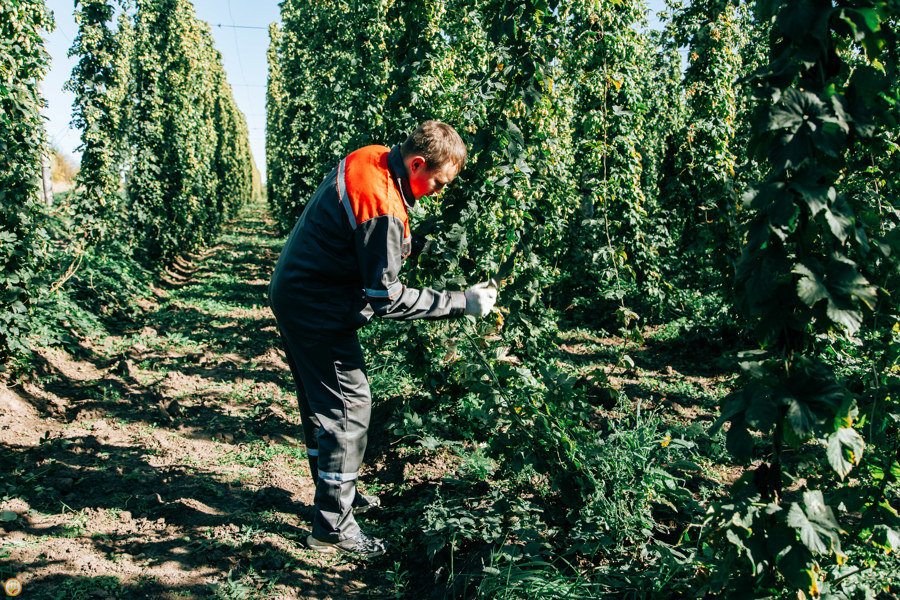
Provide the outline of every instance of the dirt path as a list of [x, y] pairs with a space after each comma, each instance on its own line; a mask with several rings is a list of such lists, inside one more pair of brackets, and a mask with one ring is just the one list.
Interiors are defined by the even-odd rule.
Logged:
[[32, 382], [0, 390], [0, 501], [0, 581], [15, 577], [22, 582], [22, 598], [242, 598], [335, 599], [353, 596], [393, 597], [401, 568], [390, 559], [358, 564], [310, 552], [302, 546], [309, 527], [313, 490], [309, 477], [294, 393], [265, 297], [267, 281], [281, 245], [259, 205], [243, 213], [214, 248], [175, 264], [154, 297], [142, 303], [145, 313], [117, 335], [94, 338], [64, 350], [42, 350]]

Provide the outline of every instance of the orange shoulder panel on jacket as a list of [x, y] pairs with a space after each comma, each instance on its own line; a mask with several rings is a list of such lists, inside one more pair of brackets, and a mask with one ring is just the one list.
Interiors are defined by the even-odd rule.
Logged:
[[347, 193], [358, 225], [378, 216], [393, 215], [406, 223], [408, 219], [406, 210], [399, 192], [391, 177], [388, 165], [388, 147], [374, 145], [361, 148], [346, 156], [345, 181]]

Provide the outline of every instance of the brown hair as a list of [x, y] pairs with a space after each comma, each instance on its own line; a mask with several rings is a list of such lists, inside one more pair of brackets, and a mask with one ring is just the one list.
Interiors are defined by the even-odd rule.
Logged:
[[416, 155], [424, 157], [428, 170], [437, 169], [448, 163], [453, 163], [460, 171], [465, 167], [467, 152], [464, 142], [454, 128], [443, 122], [428, 120], [419, 125], [407, 138], [400, 147], [401, 155], [405, 158]]

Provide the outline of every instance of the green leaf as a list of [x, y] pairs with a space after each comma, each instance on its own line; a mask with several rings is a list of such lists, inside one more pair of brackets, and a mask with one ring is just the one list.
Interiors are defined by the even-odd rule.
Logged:
[[749, 404], [746, 411], [745, 417], [747, 425], [760, 432], [767, 433], [773, 429], [778, 413], [777, 407], [772, 400], [771, 396], [765, 389], [760, 386], [755, 386], [746, 390], [749, 397]]
[[838, 196], [832, 203], [830, 208], [825, 213], [825, 218], [833, 235], [843, 244], [849, 236], [855, 229], [855, 219], [852, 210], [846, 200], [843, 196]]
[[784, 93], [779, 104], [771, 109], [767, 126], [767, 130], [779, 130], [784, 129], [795, 131], [804, 123], [804, 117], [809, 113], [817, 113], [817, 109], [821, 110], [822, 102], [813, 94], [791, 87]]
[[837, 196], [836, 190], [825, 182], [833, 180], [834, 176], [830, 170], [819, 166], [811, 165], [807, 168], [802, 169], [791, 179], [790, 189], [799, 195], [809, 208], [810, 212], [814, 216], [829, 206]]
[[796, 398], [791, 396], [784, 396], [781, 400], [788, 408], [786, 415], [786, 421], [797, 437], [801, 440], [808, 440], [813, 434], [815, 429], [816, 419], [815, 415], [807, 404]]
[[797, 290], [799, 298], [808, 306], [812, 307], [817, 302], [830, 296], [823, 280], [820, 272], [817, 272], [801, 263], [794, 266], [793, 272], [802, 275], [797, 284]]
[[845, 9], [842, 17], [850, 22], [855, 31], [857, 22], [867, 28], [869, 32], [877, 32], [881, 30], [881, 21], [877, 10], [870, 8], [859, 8], [857, 9]]
[[828, 547], [820, 537], [815, 526], [806, 516], [799, 504], [792, 503], [788, 513], [788, 525], [797, 530], [802, 543], [810, 550], [817, 553], [827, 553]]
[[721, 415], [710, 428], [707, 434], [711, 436], [719, 431], [724, 424], [739, 415], [745, 412], [748, 406], [748, 398], [744, 389], [738, 389], [726, 396], [722, 402]]
[[862, 322], [862, 317], [861, 312], [845, 305], [841, 305], [833, 299], [829, 299], [828, 305], [826, 311], [828, 318], [835, 323], [842, 326], [852, 335], [858, 330]]
[[862, 41], [866, 49], [867, 55], [873, 58], [878, 56], [885, 43], [885, 37], [881, 32], [881, 20], [877, 10], [872, 8], [862, 8], [856, 9], [849, 8], [841, 10], [841, 19], [850, 26], [854, 41], [858, 42]]
[[770, 200], [768, 211], [772, 224], [775, 226], [783, 228], [789, 231], [793, 231], [797, 223], [797, 220], [800, 215], [800, 211], [794, 200], [794, 195], [784, 191], [776, 195]]
[[900, 531], [883, 526], [876, 528], [878, 532], [883, 534], [884, 538], [883, 545], [890, 547], [894, 552], [900, 551]]
[[793, 503], [788, 513], [788, 525], [797, 530], [801, 541], [810, 551], [822, 554], [834, 552], [841, 554], [839, 539], [840, 527], [830, 507], [825, 504], [821, 491], [815, 490], [803, 493], [805, 511], [798, 503]]
[[877, 299], [877, 288], [869, 283], [867, 279], [858, 272], [856, 263], [844, 256], [835, 254], [829, 268], [828, 278], [835, 290], [847, 296], [854, 301], [862, 301], [869, 309], [873, 309]]
[[865, 446], [865, 442], [855, 429], [847, 427], [842, 427], [827, 437], [827, 454], [828, 460], [833, 469], [844, 479], [854, 466], [859, 464]]
[[752, 456], [754, 445], [754, 440], [747, 429], [743, 418], [733, 420], [726, 438], [726, 449], [739, 460], [747, 460]]
[[0, 513], [0, 521], [5, 522], [11, 522], [17, 519], [19, 515], [15, 512], [10, 510], [2, 510]]

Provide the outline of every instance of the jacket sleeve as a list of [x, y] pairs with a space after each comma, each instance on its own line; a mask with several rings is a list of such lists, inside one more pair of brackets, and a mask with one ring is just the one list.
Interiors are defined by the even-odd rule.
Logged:
[[366, 299], [377, 316], [401, 320], [434, 319], [461, 316], [465, 310], [465, 292], [440, 292], [430, 288], [414, 289], [407, 287], [400, 282], [398, 276], [401, 265], [404, 241], [404, 227], [402, 221], [395, 216], [387, 215], [373, 218], [359, 225], [354, 232], [356, 249]]

